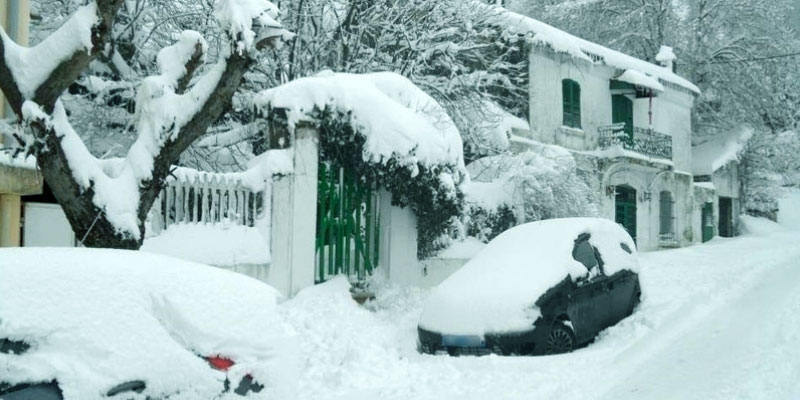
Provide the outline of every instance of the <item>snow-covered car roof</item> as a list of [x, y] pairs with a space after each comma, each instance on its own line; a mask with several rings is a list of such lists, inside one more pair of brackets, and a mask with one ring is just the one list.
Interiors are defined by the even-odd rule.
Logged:
[[201, 356], [223, 356], [236, 362], [226, 374], [234, 384], [248, 373], [266, 388], [254, 395], [268, 397], [282, 391], [291, 362], [286, 352], [291, 346], [276, 312], [278, 292], [262, 282], [225, 270], [149, 253], [117, 250], [24, 248], [0, 250], [0, 338], [26, 342], [31, 348], [21, 354], [0, 354], [0, 380], [12, 384], [57, 381], [66, 399], [99, 399], [115, 385], [134, 380], [144, 381], [147, 389], [135, 398], [205, 399], [216, 398], [223, 389], [225, 373], [212, 369]]
[[[534, 303], [548, 290], [569, 276], [574, 280], [589, 277], [589, 270], [572, 256], [575, 240], [583, 233], [591, 234], [589, 241], [601, 254], [605, 275], [611, 275], [625, 269], [638, 273], [638, 263], [634, 242], [622, 227], [610, 220], [590, 218], [569, 218], [540, 221], [518, 226], [506, 231], [493, 240], [471, 260], [432, 291], [424, 307], [419, 326], [423, 329], [451, 334], [480, 335], [491, 333], [522, 331], [530, 329], [540, 314]], [[631, 252], [627, 252], [621, 244], [625, 245]]]

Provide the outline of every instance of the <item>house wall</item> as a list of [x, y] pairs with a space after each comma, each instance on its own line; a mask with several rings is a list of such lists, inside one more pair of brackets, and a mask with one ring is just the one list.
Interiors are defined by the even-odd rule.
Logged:
[[[601, 169], [600, 182], [602, 193], [601, 217], [615, 220], [615, 186], [629, 186], [636, 190], [637, 198], [637, 247], [639, 251], [650, 251], [668, 247], [687, 246], [695, 240], [692, 225], [694, 198], [691, 182], [691, 175], [674, 171], [648, 164], [615, 162]], [[668, 191], [672, 193], [674, 203], [673, 207], [675, 242], [662, 242], [660, 236], [660, 191]]]
[[[530, 94], [530, 112], [531, 138], [544, 143], [560, 145], [575, 150], [595, 150], [597, 143], [597, 126], [611, 125], [611, 95], [609, 89], [609, 83], [614, 74], [611, 68], [590, 64], [567, 56], [555, 53], [545, 48], [535, 46], [530, 53], [529, 66]], [[563, 108], [562, 79], [573, 79], [581, 85], [581, 130], [563, 127]]]
[[[598, 127], [611, 125], [612, 117], [610, 80], [623, 72], [611, 67], [576, 59], [541, 46], [533, 46], [529, 57], [530, 111], [531, 138], [546, 143], [559, 145], [575, 150], [596, 150], [598, 143]], [[652, 99], [652, 129], [673, 136], [673, 160], [675, 171], [691, 171], [691, 112], [694, 95], [667, 84], [665, 91]], [[563, 79], [573, 79], [581, 85], [581, 130], [563, 127], [563, 100], [561, 83]], [[634, 127], [650, 128], [650, 98], [636, 99], [631, 95], [634, 105]]]

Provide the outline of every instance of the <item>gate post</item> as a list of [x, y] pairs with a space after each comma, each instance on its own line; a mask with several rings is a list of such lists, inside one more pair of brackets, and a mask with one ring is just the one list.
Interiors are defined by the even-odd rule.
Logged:
[[291, 141], [293, 152], [293, 174], [274, 179], [273, 184], [271, 207], [272, 228], [270, 237], [272, 254], [269, 276], [269, 283], [276, 287], [281, 293], [288, 297], [294, 296], [300, 290], [314, 284], [315, 260], [315, 244], [319, 140], [319, 133], [314, 125], [307, 123], [297, 123]]
[[379, 265], [377, 271], [385, 277], [389, 282], [404, 285], [418, 285], [422, 277], [418, 259], [417, 236], [417, 224], [416, 217], [409, 207], [400, 208], [391, 204], [392, 196], [387, 190], [381, 190], [379, 194], [380, 241], [379, 246]]

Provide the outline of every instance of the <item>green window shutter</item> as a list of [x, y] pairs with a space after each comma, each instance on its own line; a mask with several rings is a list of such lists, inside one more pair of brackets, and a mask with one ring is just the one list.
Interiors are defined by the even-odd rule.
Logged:
[[563, 112], [563, 125], [568, 127], [579, 128], [581, 127], [580, 94], [580, 86], [576, 81], [565, 79], [562, 82]]
[[577, 128], [581, 128], [581, 106], [580, 108], [581, 90], [580, 85], [576, 82], [573, 81], [573, 94], [572, 98], [573, 102], [573, 111], [574, 125], [573, 127]]
[[669, 234], [673, 233], [673, 203], [672, 194], [667, 191], [662, 191], [660, 194], [660, 234]]

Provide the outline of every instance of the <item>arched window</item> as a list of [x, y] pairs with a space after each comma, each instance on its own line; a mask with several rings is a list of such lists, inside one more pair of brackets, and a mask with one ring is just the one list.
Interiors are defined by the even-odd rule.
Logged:
[[670, 242], [675, 240], [674, 229], [674, 201], [671, 192], [667, 191], [662, 191], [659, 196], [660, 204], [660, 238], [662, 242]]
[[563, 79], [562, 84], [563, 112], [563, 125], [568, 127], [581, 129], [581, 128], [580, 87], [579, 83], [570, 79]]

